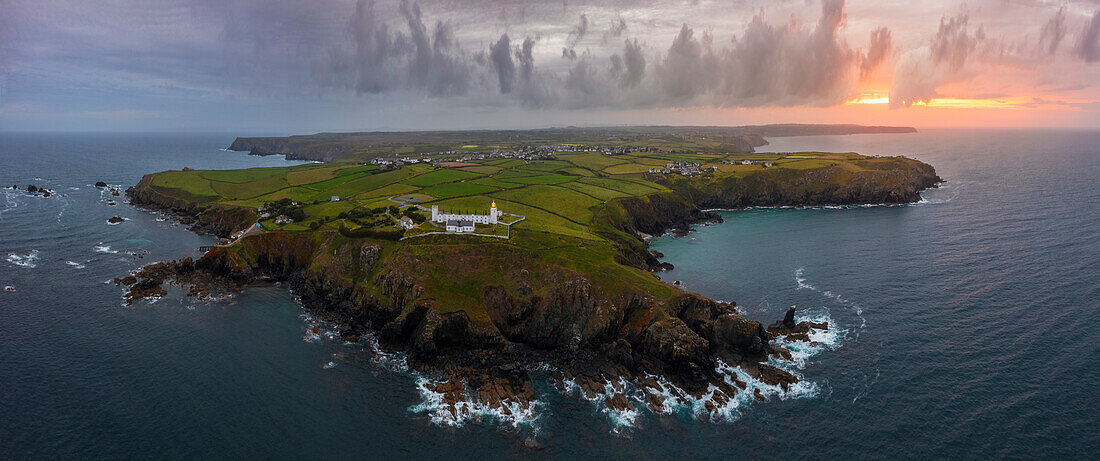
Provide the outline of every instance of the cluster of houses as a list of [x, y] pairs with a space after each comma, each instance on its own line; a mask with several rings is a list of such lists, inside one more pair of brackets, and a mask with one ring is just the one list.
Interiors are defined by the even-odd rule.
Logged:
[[[676, 162], [667, 163], [664, 168], [658, 167], [652, 167], [649, 169], [649, 173], [657, 173], [670, 174], [674, 173], [686, 176], [690, 176], [702, 174], [704, 170], [699, 163], [691, 162], [684, 162], [678, 161]], [[708, 168], [715, 171], [719, 168], [715, 165]]]
[[590, 145], [548, 144], [531, 147], [522, 147], [514, 150], [496, 149], [489, 152], [473, 152], [456, 150], [431, 153], [414, 153], [390, 159], [382, 158], [375, 158], [369, 163], [386, 168], [395, 167], [411, 164], [441, 162], [439, 161], [466, 162], [475, 160], [496, 159], [546, 160], [555, 158], [555, 153], [573, 153], [598, 152], [607, 155], [615, 155], [636, 152], [663, 152], [658, 149], [647, 147], [609, 147]]
[[725, 160], [721, 163], [727, 164], [731, 164], [750, 165], [761, 165], [764, 167], [772, 167], [773, 163], [769, 161], [750, 160], [747, 159], [743, 160]]

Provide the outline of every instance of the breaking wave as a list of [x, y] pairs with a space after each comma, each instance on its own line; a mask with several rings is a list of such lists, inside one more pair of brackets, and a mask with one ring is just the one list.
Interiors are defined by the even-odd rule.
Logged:
[[66, 264], [76, 269], [84, 269], [86, 266], [83, 264], [77, 262], [71, 261], [66, 261]]
[[39, 259], [37, 250], [31, 250], [30, 252], [23, 255], [13, 253], [9, 253], [6, 259], [9, 262], [18, 266], [30, 268], [35, 268]]
[[524, 427], [535, 427], [540, 415], [540, 409], [546, 405], [538, 400], [533, 400], [525, 407], [519, 402], [508, 400], [502, 400], [503, 408], [496, 408], [472, 398], [468, 391], [463, 399], [456, 401], [453, 408], [444, 401], [444, 394], [433, 390], [432, 386], [444, 382], [430, 379], [414, 371], [416, 378], [416, 385], [421, 397], [421, 402], [408, 408], [413, 414], [427, 414], [433, 424], [460, 427], [468, 423], [496, 423], [518, 429]]
[[116, 250], [112, 250], [111, 247], [100, 242], [100, 244], [92, 247], [95, 252], [107, 254], [116, 254], [119, 252]]

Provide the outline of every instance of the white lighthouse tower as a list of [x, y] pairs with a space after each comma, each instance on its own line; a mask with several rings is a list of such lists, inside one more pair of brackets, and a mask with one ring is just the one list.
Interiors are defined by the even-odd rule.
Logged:
[[489, 224], [497, 224], [498, 220], [499, 212], [495, 203], [495, 200], [491, 204], [489, 215]]

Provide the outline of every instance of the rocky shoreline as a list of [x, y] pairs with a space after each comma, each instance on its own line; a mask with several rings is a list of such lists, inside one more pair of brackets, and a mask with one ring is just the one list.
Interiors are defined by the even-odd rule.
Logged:
[[[358, 341], [362, 335], [373, 335], [384, 352], [403, 352], [410, 368], [435, 379], [425, 387], [439, 396], [452, 421], [470, 418], [471, 402], [505, 413], [530, 410], [535, 401], [531, 372], [548, 368], [559, 389], [575, 385], [585, 399], [600, 400], [612, 411], [628, 412], [636, 409], [626, 390], [632, 387], [652, 411], [665, 412], [669, 398], [702, 401], [703, 410], [713, 416], [741, 393], [765, 400], [766, 396], [748, 380], [786, 392], [799, 378], [764, 361], [791, 358], [790, 352], [771, 343], [778, 337], [809, 341], [809, 331], [828, 329], [828, 324], [794, 323], [794, 312], [767, 329], [759, 322], [739, 316], [735, 306], [683, 291], [660, 306], [645, 292], [627, 291], [607, 300], [584, 274], [556, 271], [532, 278], [521, 254], [506, 275], [520, 287], [517, 291], [494, 285], [482, 286], [479, 299], [490, 321], [474, 321], [465, 310], [441, 311], [434, 299], [420, 299], [419, 275], [429, 262], [413, 256], [391, 257], [384, 265], [379, 262], [384, 250], [380, 243], [298, 233], [268, 232], [244, 239], [233, 248], [218, 246], [200, 258], [153, 264], [115, 283], [129, 286], [127, 302], [162, 294], [164, 282], [188, 287], [191, 295], [201, 297], [222, 291], [238, 291], [261, 279], [287, 283], [310, 313], [341, 326], [340, 334], [345, 341]], [[867, 175], [841, 187], [800, 189], [794, 185], [829, 179], [829, 171], [765, 182], [755, 180], [708, 184], [676, 180], [666, 185], [675, 192], [613, 201], [614, 209], [597, 215], [597, 227], [618, 248], [617, 262], [653, 271], [665, 267], [640, 234], [656, 235], [722, 217], [703, 209], [754, 206], [801, 206], [916, 202], [921, 191], [941, 181], [930, 166], [911, 161], [911, 168]], [[193, 229], [224, 236], [252, 223], [247, 213], [172, 200], [157, 192], [146, 179], [126, 192], [135, 206], [159, 209], [190, 220]], [[375, 291], [355, 282], [364, 279]]]

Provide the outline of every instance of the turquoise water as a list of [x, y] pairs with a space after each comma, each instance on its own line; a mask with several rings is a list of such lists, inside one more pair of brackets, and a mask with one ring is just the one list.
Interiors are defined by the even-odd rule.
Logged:
[[[231, 135], [172, 135], [0, 134], [0, 185], [35, 183], [67, 195], [43, 199], [5, 189], [0, 200], [0, 284], [16, 290], [0, 293], [0, 458], [59, 457], [94, 458], [387, 457], [420, 458], [485, 456], [574, 457], [836, 458], [921, 457], [1032, 457], [1089, 458], [1100, 445], [1100, 391], [1100, 333], [1093, 325], [1100, 295], [1100, 186], [1100, 134], [1093, 132], [1023, 131], [931, 131], [918, 134], [777, 138], [766, 149], [847, 151], [908, 155], [933, 164], [948, 182], [918, 205], [833, 209], [724, 211], [725, 223], [701, 227], [684, 238], [660, 237], [651, 242], [677, 268], [660, 276], [706, 296], [738, 302], [747, 316], [771, 323], [794, 303], [803, 315], [830, 319], [836, 334], [821, 348], [803, 351], [797, 371], [813, 389], [790, 398], [745, 404], [726, 421], [698, 422], [688, 413], [661, 417], [641, 410], [631, 427], [622, 427], [591, 403], [538, 385], [542, 405], [535, 420], [516, 429], [487, 419], [457, 427], [435, 424], [412, 375], [365, 344], [348, 345], [311, 331], [313, 324], [283, 287], [259, 286], [226, 300], [196, 304], [173, 293], [153, 303], [122, 307], [120, 289], [106, 281], [148, 262], [194, 255], [211, 240], [121, 203], [113, 207], [93, 182], [132, 185], [146, 172], [185, 167], [218, 168], [289, 164], [278, 157], [257, 158], [219, 150], [233, 140]], [[105, 223], [113, 214], [131, 219], [114, 227]]]

